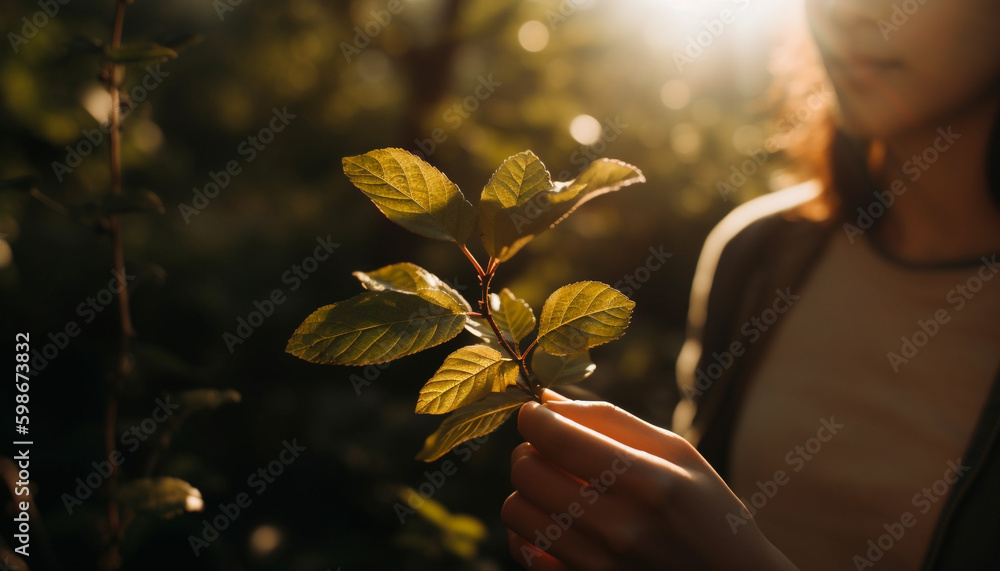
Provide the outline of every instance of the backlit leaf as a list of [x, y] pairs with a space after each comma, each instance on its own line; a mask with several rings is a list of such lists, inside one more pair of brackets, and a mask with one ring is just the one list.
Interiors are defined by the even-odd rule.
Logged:
[[571, 284], [560, 288], [549, 297], [544, 304], [540, 320], [538, 342], [540, 347], [552, 355], [566, 355], [583, 351], [619, 338], [623, 335], [628, 325], [635, 303], [613, 288], [600, 282], [587, 281]]
[[548, 174], [533, 155], [522, 153], [507, 160], [484, 190], [484, 197], [495, 195], [486, 208], [480, 207], [479, 222], [485, 248], [492, 257], [505, 261], [541, 233], [559, 223], [582, 204], [595, 197], [636, 183], [645, 182], [645, 178], [637, 168], [624, 162], [608, 159], [601, 159], [592, 163], [573, 181], [552, 183]]
[[499, 294], [491, 294], [490, 299], [491, 311], [493, 318], [504, 337], [516, 345], [529, 336], [534, 329], [536, 322], [534, 314], [530, 307], [525, 301], [518, 298], [508, 289], [504, 288]]
[[588, 352], [579, 352], [562, 356], [551, 355], [539, 347], [533, 352], [531, 360], [531, 369], [540, 381], [542, 386], [546, 388], [554, 386], [572, 384], [580, 381], [590, 376], [597, 367], [591, 360]]
[[[534, 329], [536, 322], [533, 312], [530, 307], [525, 301], [515, 297], [509, 290], [505, 289], [499, 294], [490, 294], [490, 307], [495, 322], [506, 340], [513, 345], [517, 345], [531, 334]], [[484, 317], [469, 317], [466, 324], [466, 329], [481, 339], [483, 343], [495, 348], [499, 348], [500, 344], [497, 336], [488, 322]]]
[[441, 306], [415, 294], [388, 290], [375, 292], [365, 292], [348, 300], [320, 308], [304, 321], [289, 340], [286, 351], [307, 361], [324, 364], [363, 365], [383, 363], [433, 347], [454, 338], [462, 331], [466, 319], [464, 312]]
[[447, 357], [440, 368], [421, 390], [416, 407], [416, 412], [424, 414], [443, 414], [473, 403], [493, 392], [502, 392], [506, 387], [516, 383], [519, 367], [515, 361], [504, 359], [499, 351], [482, 345], [476, 345], [461, 348]]
[[371, 151], [363, 155], [343, 159], [344, 172], [357, 187], [364, 192], [389, 219], [411, 231], [430, 238], [465, 243], [475, 227], [476, 214], [475, 209], [465, 198], [457, 186], [440, 171], [421, 159], [403, 149], [390, 148]]
[[495, 430], [524, 403], [532, 398], [519, 389], [509, 388], [505, 392], [491, 394], [477, 402], [454, 412], [445, 419], [437, 430], [426, 439], [424, 446], [416, 458], [428, 462], [436, 460], [458, 445], [468, 440], [488, 434]]
[[539, 192], [552, 189], [551, 178], [544, 165], [532, 151], [528, 150], [509, 157], [504, 162], [493, 175], [482, 192], [479, 213], [491, 213], [512, 206], [522, 204]]
[[432, 273], [421, 267], [411, 263], [400, 263], [387, 266], [371, 272], [354, 272], [353, 275], [358, 278], [366, 289], [373, 291], [393, 290], [402, 292], [417, 293], [421, 290], [437, 290], [445, 293], [452, 298], [453, 303], [445, 304], [446, 307], [462, 308], [463, 312], [471, 312], [471, 306], [457, 290]]
[[495, 258], [508, 244], [502, 243], [503, 236], [498, 237], [495, 231], [497, 217], [503, 214], [505, 209], [521, 206], [540, 192], [551, 190], [553, 185], [550, 175], [543, 164], [532, 151], [524, 151], [508, 158], [498, 169], [484, 188], [478, 208], [478, 218], [483, 242], [489, 254]]
[[494, 348], [499, 348], [500, 344], [498, 338], [490, 325], [486, 319], [482, 317], [468, 317], [466, 323], [465, 328], [471, 333], [479, 338], [484, 344]]
[[416, 290], [415, 294], [434, 304], [447, 308], [463, 315], [469, 311], [469, 304], [460, 296], [457, 298], [447, 291], [436, 289], [425, 289]]

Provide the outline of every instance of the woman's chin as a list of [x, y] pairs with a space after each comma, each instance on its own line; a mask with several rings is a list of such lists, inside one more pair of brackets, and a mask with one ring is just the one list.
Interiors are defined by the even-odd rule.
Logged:
[[884, 140], [914, 128], [915, 126], [910, 124], [891, 110], [868, 107], [863, 108], [841, 105], [836, 110], [837, 123], [845, 133], [857, 139]]

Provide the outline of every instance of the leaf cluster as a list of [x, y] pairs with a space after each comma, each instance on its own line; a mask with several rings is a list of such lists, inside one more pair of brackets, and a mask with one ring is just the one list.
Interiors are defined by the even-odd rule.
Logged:
[[[574, 181], [553, 182], [547, 169], [530, 150], [507, 158], [485, 185], [476, 208], [446, 175], [425, 161], [402, 149], [386, 148], [343, 159], [344, 174], [392, 221], [421, 236], [455, 243], [476, 270], [481, 287], [476, 309], [456, 290], [429, 271], [411, 263], [398, 263], [368, 272], [353, 272], [365, 291], [352, 298], [320, 308], [306, 318], [290, 338], [285, 351], [313, 363], [360, 366], [384, 363], [451, 341], [465, 329], [479, 340], [451, 353], [419, 393], [415, 412], [422, 414], [448, 414], [438, 429], [428, 437], [417, 459], [435, 461], [460, 443], [493, 432], [525, 402], [541, 399], [544, 388], [577, 382], [589, 376], [595, 369], [588, 350], [623, 336], [635, 303], [610, 286], [593, 280], [570, 284], [556, 290], [545, 300], [539, 318], [529, 304], [507, 289], [491, 293], [491, 284], [498, 267], [547, 229], [551, 229], [589, 199], [645, 180], [638, 168], [607, 158], [592, 162]], [[489, 259], [481, 265], [466, 244], [477, 233]]]

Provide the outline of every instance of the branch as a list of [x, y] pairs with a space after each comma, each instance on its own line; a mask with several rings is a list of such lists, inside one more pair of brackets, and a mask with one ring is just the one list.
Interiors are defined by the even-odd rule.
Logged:
[[[128, 291], [124, 268], [125, 264], [120, 219], [118, 215], [110, 215], [110, 229], [112, 236], [112, 252], [117, 283], [121, 336], [117, 370], [109, 387], [106, 402], [104, 423], [105, 451], [109, 459], [115, 450], [115, 434], [119, 397], [124, 381], [131, 369], [128, 356], [130, 339], [135, 335], [131, 320]], [[106, 81], [111, 99], [111, 107], [109, 119], [109, 142], [111, 195], [122, 195], [122, 174], [120, 124], [121, 120], [120, 77], [123, 73], [123, 68], [115, 62], [108, 62], [106, 70]], [[101, 567], [108, 570], [118, 569], [121, 565], [119, 544], [123, 529], [115, 496], [119, 472], [117, 464], [112, 462], [107, 484], [108, 501], [107, 508], [107, 543], [102, 554]], [[129, 0], [118, 0], [116, 9], [111, 42], [111, 48], [120, 48], [123, 30], [125, 10]]]
[[471, 253], [465, 244], [460, 244], [459, 247], [461, 250], [474, 266], [481, 281], [486, 274], [479, 263]]
[[[524, 387], [520, 387], [533, 398], [541, 403], [541, 398], [540, 393], [536, 394], [535, 390], [530, 384], [530, 375], [525, 364], [523, 356], [518, 353], [516, 348], [512, 347], [504, 337], [493, 317], [489, 301], [489, 293], [490, 286], [494, 273], [491, 271], [480, 278], [482, 286], [482, 298], [479, 302], [481, 307], [481, 311], [490, 325], [502, 348], [507, 352], [509, 356], [516, 360], [523, 376], [528, 385], [526, 391]], [[489, 266], [495, 271], [495, 266], [492, 259]]]
[[531, 381], [531, 377], [528, 375], [526, 363], [528, 358], [531, 353], [537, 346], [538, 342], [537, 336], [529, 345], [522, 354], [520, 360], [520, 364], [530, 388], [531, 388], [533, 394], [537, 396], [540, 400], [544, 389], [538, 381], [537, 377], [535, 378], [535, 382], [532, 386]]
[[521, 361], [525, 361], [530, 353], [537, 345], [538, 341], [537, 336], [523, 353], [521, 357]]

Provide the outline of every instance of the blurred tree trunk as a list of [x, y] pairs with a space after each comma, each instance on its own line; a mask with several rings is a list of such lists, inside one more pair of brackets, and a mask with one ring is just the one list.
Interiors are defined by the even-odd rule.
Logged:
[[442, 7], [440, 40], [431, 45], [412, 49], [405, 56], [405, 73], [410, 85], [409, 110], [406, 116], [403, 133], [405, 137], [402, 148], [413, 148], [415, 139], [428, 137], [424, 130], [424, 124], [429, 115], [435, 110], [449, 89], [452, 77], [454, 56], [458, 47], [460, 12], [463, 4], [463, 0], [445, 0]]

